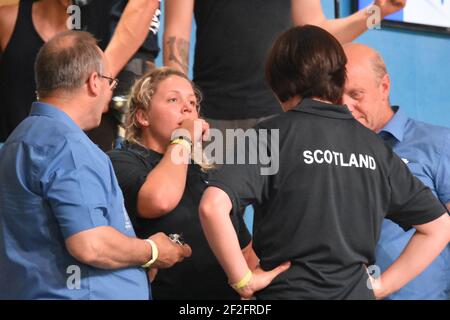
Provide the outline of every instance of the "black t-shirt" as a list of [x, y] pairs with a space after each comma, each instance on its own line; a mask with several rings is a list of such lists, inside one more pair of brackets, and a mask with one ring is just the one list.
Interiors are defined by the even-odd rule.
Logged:
[[[168, 269], [160, 269], [152, 285], [152, 294], [155, 299], [235, 299], [240, 298], [227, 283], [227, 277], [211, 250], [204, 235], [199, 219], [198, 208], [202, 194], [206, 186], [207, 176], [196, 163], [189, 165], [186, 187], [180, 202], [174, 210], [159, 218], [153, 219], [144, 219], [139, 217], [137, 213], [137, 196], [149, 173], [161, 160], [162, 155], [151, 150], [146, 149], [138, 145], [125, 142], [122, 149], [108, 152], [115, 170], [118, 181], [124, 195], [125, 205], [138, 237], [144, 239], [158, 232], [182, 234], [183, 239], [192, 247], [192, 256]], [[240, 215], [234, 215], [233, 224], [238, 231], [241, 247], [245, 247], [250, 243], [251, 237]]]
[[278, 35], [292, 25], [290, 0], [195, 0], [194, 14], [197, 26], [194, 68], [194, 81], [201, 89], [205, 98], [202, 104], [202, 115], [214, 119], [239, 119], [258, 118], [280, 113], [282, 109], [265, 81], [264, 72], [265, 62], [272, 44]]
[[[257, 293], [257, 298], [268, 299], [374, 299], [373, 292], [367, 288], [368, 277], [364, 266], [375, 264], [375, 247], [378, 241], [383, 218], [391, 219], [405, 229], [431, 221], [442, 215], [445, 210], [428, 188], [410, 173], [407, 167], [378, 136], [357, 122], [345, 106], [336, 106], [306, 99], [293, 110], [262, 123], [257, 129], [279, 129], [279, 172], [274, 175], [261, 175], [262, 164], [248, 165], [227, 165], [210, 177], [209, 185], [219, 187], [228, 194], [233, 204], [233, 211], [245, 204], [253, 203], [255, 207], [253, 245], [263, 270], [269, 270], [285, 261], [292, 261], [291, 268], [279, 276], [265, 289]], [[269, 144], [263, 144], [263, 149], [272, 147], [275, 143], [269, 138]]]

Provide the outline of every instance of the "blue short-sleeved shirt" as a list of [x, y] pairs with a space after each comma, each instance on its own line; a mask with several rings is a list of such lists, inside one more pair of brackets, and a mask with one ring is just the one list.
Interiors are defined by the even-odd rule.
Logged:
[[149, 299], [149, 287], [144, 270], [134, 267], [112, 270], [104, 270], [86, 265], [74, 259], [68, 252], [65, 246], [65, 239], [79, 232], [101, 226], [110, 226], [130, 237], [134, 238], [135, 234], [125, 209], [122, 193], [119, 187], [109, 158], [95, 145], [88, 138], [66, 113], [48, 104], [34, 103], [29, 117], [24, 120], [9, 137], [0, 152], [0, 299]]
[[[407, 164], [412, 173], [428, 186], [443, 204], [450, 203], [450, 129], [431, 125], [408, 118], [400, 109], [394, 106], [395, 115], [379, 133], [393, 148], [394, 152]], [[387, 298], [391, 299], [450, 299], [450, 246], [447, 247], [426, 270], [400, 290]], [[393, 263], [401, 253], [414, 233], [414, 229], [405, 232], [397, 225], [386, 218], [383, 223], [382, 230], [376, 253], [376, 261], [383, 271]]]

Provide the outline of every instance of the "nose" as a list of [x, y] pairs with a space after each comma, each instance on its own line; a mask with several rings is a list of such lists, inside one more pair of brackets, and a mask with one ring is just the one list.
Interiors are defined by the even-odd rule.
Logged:
[[188, 100], [183, 100], [182, 107], [182, 113], [189, 113], [193, 112], [193, 111], [195, 107], [196, 106], [191, 105], [191, 102]]

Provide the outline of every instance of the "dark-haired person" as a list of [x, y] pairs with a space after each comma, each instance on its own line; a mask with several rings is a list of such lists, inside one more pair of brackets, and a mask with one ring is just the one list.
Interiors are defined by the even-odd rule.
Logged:
[[[164, 270], [149, 270], [152, 280], [152, 294], [155, 299], [203, 299], [239, 299], [239, 295], [227, 285], [226, 276], [208, 245], [202, 230], [198, 215], [198, 207], [203, 192], [207, 185], [210, 166], [203, 162], [202, 153], [192, 153], [191, 143], [201, 142], [208, 127], [207, 123], [198, 116], [201, 97], [200, 93], [182, 71], [168, 68], [158, 68], [140, 78], [134, 85], [130, 95], [126, 136], [127, 140], [120, 149], [108, 152], [125, 198], [125, 204], [138, 237], [143, 239], [158, 232], [169, 234], [179, 234], [192, 247], [192, 256], [181, 264]], [[239, 233], [240, 246], [247, 257], [254, 257], [251, 245], [251, 237], [241, 216], [234, 216], [236, 228]], [[176, 133], [180, 128], [189, 134], [189, 141], [178, 138]], [[181, 153], [182, 161], [177, 161], [178, 157], [173, 158], [174, 154]], [[191, 158], [197, 160], [189, 164]]]
[[[420, 181], [413, 177], [401, 159], [372, 132], [359, 123], [345, 106], [340, 105], [346, 78], [346, 56], [339, 42], [325, 30], [312, 26], [291, 28], [278, 38], [269, 56], [266, 69], [268, 81], [283, 106], [285, 113], [256, 127], [261, 133], [258, 138], [259, 152], [265, 149], [263, 135], [278, 129], [279, 171], [271, 175], [262, 175], [265, 163], [227, 165], [211, 178], [200, 204], [200, 217], [209, 243], [228, 276], [229, 282], [244, 297], [256, 296], [261, 299], [370, 299], [384, 297], [399, 289], [425, 268], [446, 246], [450, 238], [450, 219], [444, 207]], [[375, 249], [384, 217], [395, 222], [405, 229], [413, 227], [417, 230], [402, 255], [378, 279], [369, 278], [367, 269], [374, 273]], [[253, 247], [260, 260], [260, 268], [250, 270], [240, 252], [233, 230], [230, 226], [230, 212], [235, 215], [237, 208], [250, 203], [255, 206]], [[285, 270], [288, 266], [287, 260], [292, 264], [269, 284], [274, 273]], [[271, 150], [277, 141], [269, 138]], [[266, 272], [275, 267], [275, 271]]]
[[147, 239], [137, 239], [125, 208], [122, 194], [109, 158], [94, 144], [89, 140], [83, 131], [99, 125], [102, 113], [107, 108], [113, 90], [117, 83], [112, 77], [107, 59], [90, 33], [69, 31], [59, 34], [45, 44], [38, 53], [35, 66], [37, 91], [40, 100], [32, 105], [30, 116], [20, 123], [8, 138], [0, 152], [0, 299], [149, 299], [149, 286], [144, 268], [151, 266], [159, 268], [169, 267], [191, 254], [190, 246], [174, 244], [163, 232], [153, 235]]

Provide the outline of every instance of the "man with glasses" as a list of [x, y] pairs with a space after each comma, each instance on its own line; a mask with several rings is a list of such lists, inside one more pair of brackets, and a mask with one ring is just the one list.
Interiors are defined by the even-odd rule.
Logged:
[[99, 77], [103, 78], [108, 80], [109, 84], [111, 90], [113, 90], [118, 86], [119, 80], [116, 78], [114, 78], [102, 75], [103, 74], [99, 74]]
[[122, 194], [109, 159], [98, 147], [91, 142], [83, 131], [98, 126], [103, 112], [107, 110], [113, 89], [117, 84], [117, 80], [107, 75], [111, 72], [105, 56], [89, 33], [68, 31], [59, 34], [45, 44], [38, 53], [35, 66], [38, 102], [33, 103], [30, 114], [10, 135], [0, 153], [0, 276], [0, 299], [148, 299], [150, 295], [146, 274], [143, 268], [149, 267], [164, 268], [171, 266], [191, 253], [189, 246], [175, 244], [162, 232], [143, 240], [137, 239], [125, 208]]

